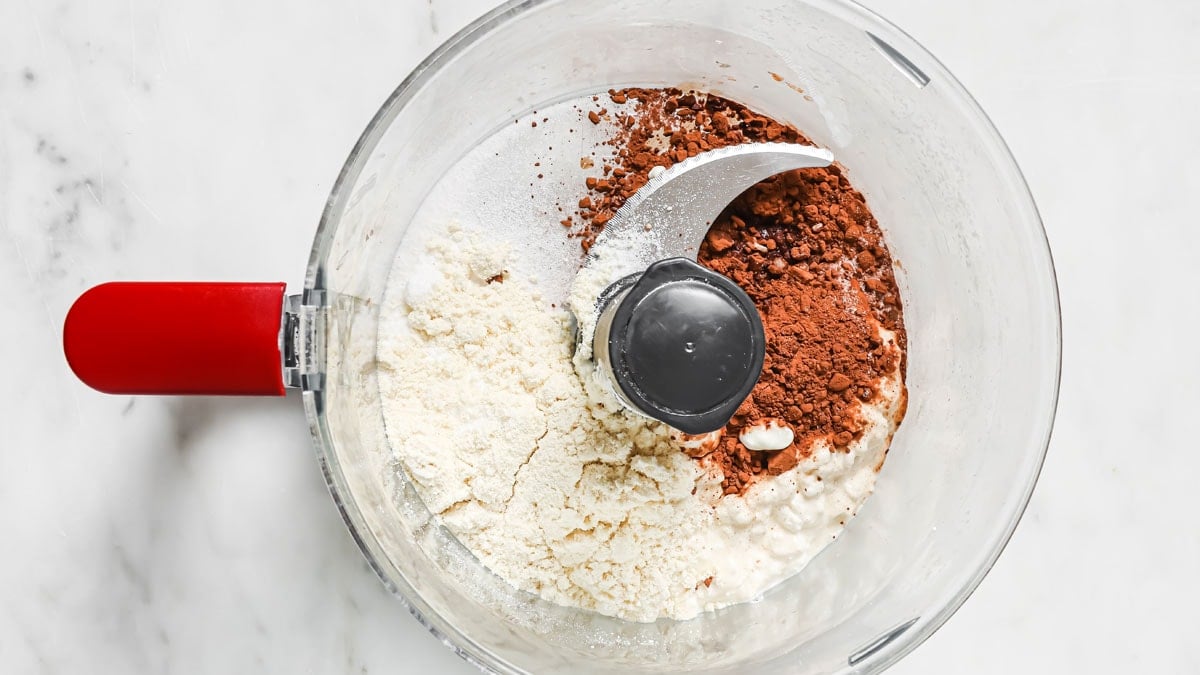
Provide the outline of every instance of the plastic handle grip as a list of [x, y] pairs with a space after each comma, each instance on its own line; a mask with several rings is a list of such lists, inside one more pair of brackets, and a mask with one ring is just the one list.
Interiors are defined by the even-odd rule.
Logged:
[[282, 374], [281, 331], [285, 283], [110, 282], [92, 288], [79, 297], [69, 311], [64, 324], [64, 349], [69, 365], [82, 382], [102, 392], [114, 394], [261, 395], [280, 396], [285, 393]]

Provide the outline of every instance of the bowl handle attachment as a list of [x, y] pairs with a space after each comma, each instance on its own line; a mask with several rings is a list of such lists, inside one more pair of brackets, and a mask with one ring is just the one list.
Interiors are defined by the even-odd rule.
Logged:
[[110, 282], [90, 288], [74, 302], [66, 317], [63, 334], [64, 349], [68, 363], [78, 378], [96, 390], [113, 394], [204, 395], [241, 395], [284, 396], [283, 353], [284, 283], [134, 282]]

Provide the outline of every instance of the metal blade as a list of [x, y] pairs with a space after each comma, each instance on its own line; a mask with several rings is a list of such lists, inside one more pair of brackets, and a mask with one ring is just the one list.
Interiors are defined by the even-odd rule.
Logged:
[[[700, 246], [713, 222], [725, 207], [749, 187], [771, 176], [794, 169], [824, 167], [833, 163], [832, 153], [825, 149], [789, 143], [749, 143], [704, 152], [674, 165], [639, 189], [615, 214], [598, 238], [593, 250], [604, 250], [604, 240], [639, 241], [639, 255], [646, 266], [656, 261], [674, 257], [684, 257], [695, 260]], [[584, 262], [585, 268], [594, 260], [590, 254]]]

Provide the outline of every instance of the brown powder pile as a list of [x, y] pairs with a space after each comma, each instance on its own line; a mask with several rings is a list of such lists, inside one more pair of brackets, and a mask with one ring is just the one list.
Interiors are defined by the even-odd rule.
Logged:
[[[789, 470], [811, 453], [813, 442], [822, 438], [841, 451], [862, 434], [857, 412], [860, 403], [874, 400], [880, 378], [904, 366], [905, 333], [891, 259], [879, 228], [864, 199], [836, 166], [795, 171], [761, 182], [734, 201], [716, 221], [700, 251], [699, 262], [733, 279], [752, 297], [763, 318], [767, 348], [764, 370], [758, 383], [724, 431], [719, 444], [705, 444], [703, 461], [717, 463], [723, 472], [725, 493], [741, 493], [759, 477]], [[812, 143], [795, 129], [718, 96], [667, 89], [628, 89], [608, 92], [613, 104], [626, 104], [613, 117], [619, 130], [611, 141], [614, 159], [587, 181], [588, 195], [579, 202], [579, 220], [565, 221], [586, 251], [618, 208], [644, 184], [654, 166], [668, 166], [704, 151], [741, 143], [766, 141]], [[786, 422], [796, 435], [791, 447], [775, 452], [750, 452], [736, 438], [745, 426], [772, 418]], [[876, 336], [875, 322], [896, 333], [899, 349], [888, 349]], [[588, 114], [594, 124], [608, 112]]]
[[[758, 184], [731, 204], [710, 231], [698, 257], [702, 264], [733, 279], [751, 296], [763, 317], [767, 350], [762, 377], [729, 424], [712, 458], [724, 469], [726, 492], [741, 491], [760, 474], [777, 474], [790, 469], [811, 453], [813, 442], [822, 437], [841, 451], [862, 434], [857, 401], [872, 402], [878, 395], [876, 383], [902, 365], [902, 351], [880, 343], [875, 324], [897, 333], [897, 342], [903, 347], [904, 333], [891, 262], [878, 227], [860, 195], [835, 168], [795, 171]], [[793, 444], [780, 452], [749, 452], [736, 438], [742, 426], [772, 418], [782, 419], [796, 432]]]
[[[585, 251], [594, 243], [595, 237], [625, 201], [648, 181], [648, 173], [656, 166], [667, 167], [704, 151], [747, 142], [811, 142], [794, 129], [752, 112], [740, 105], [719, 97], [702, 93], [686, 93], [673, 89], [627, 89], [608, 92], [613, 103], [627, 103], [624, 110], [613, 115], [620, 131], [608, 142], [615, 154], [612, 162], [602, 166], [600, 175], [587, 178], [588, 195], [579, 202], [580, 224], [572, 233], [580, 238]], [[600, 107], [600, 112], [590, 110], [587, 117], [597, 124], [608, 111]], [[566, 227], [578, 224], [573, 218], [562, 222]]]

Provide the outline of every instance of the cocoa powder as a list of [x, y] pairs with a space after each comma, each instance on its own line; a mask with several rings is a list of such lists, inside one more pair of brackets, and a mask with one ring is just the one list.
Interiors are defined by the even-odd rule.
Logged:
[[[766, 358], [760, 380], [725, 429], [720, 442], [704, 444], [701, 461], [715, 463], [723, 470], [725, 494], [741, 493], [759, 477], [789, 471], [812, 452], [815, 441], [825, 439], [836, 450], [845, 450], [863, 431], [857, 412], [861, 403], [876, 399], [879, 379], [904, 367], [905, 332], [892, 262], [880, 230], [862, 195], [853, 188], [838, 165], [825, 168], [799, 170], [773, 177], [751, 188], [727, 207], [709, 231], [698, 258], [700, 263], [732, 279], [753, 299], [762, 316], [766, 339]], [[668, 89], [629, 89], [608, 92], [613, 103], [627, 103], [613, 118], [619, 130], [609, 142], [615, 158], [585, 184], [589, 193], [579, 204], [578, 218], [568, 223], [586, 251], [618, 208], [646, 182], [653, 167], [670, 165], [704, 151], [745, 142], [766, 141], [812, 143], [799, 131], [718, 96]], [[751, 452], [737, 438], [743, 427], [773, 418], [784, 421], [795, 432], [790, 447], [774, 452]], [[898, 348], [890, 348], [879, 339], [876, 325], [896, 333]]]
[[[579, 237], [585, 252], [594, 242], [595, 238], [619, 208], [648, 181], [648, 174], [656, 166], [667, 167], [704, 151], [741, 143], [765, 141], [809, 143], [808, 139], [794, 129], [752, 112], [743, 106], [719, 97], [698, 92], [685, 93], [675, 89], [631, 89], [608, 92], [611, 101], [625, 103], [624, 109], [612, 115], [619, 131], [606, 143], [613, 148], [614, 159], [603, 165], [601, 174], [587, 179], [586, 184], [590, 199], [586, 207], [581, 203], [578, 221], [572, 221], [573, 234]], [[600, 102], [595, 102], [596, 110], [585, 113], [589, 118], [595, 113], [597, 121], [608, 112]]]
[[[726, 493], [744, 490], [758, 475], [774, 475], [790, 469], [810, 454], [815, 440], [824, 439], [841, 451], [861, 435], [862, 427], [857, 414], [859, 403], [876, 400], [879, 379], [901, 367], [902, 352], [881, 342], [876, 324], [904, 336], [890, 258], [879, 237], [879, 231], [858, 193], [846, 186], [834, 168], [791, 172], [758, 185], [734, 201], [714, 226], [700, 252], [699, 262], [733, 279], [751, 296], [762, 315], [767, 348], [762, 377], [730, 423], [712, 458], [724, 470]], [[792, 445], [779, 452], [752, 452], [736, 440], [741, 427], [772, 418], [784, 420], [796, 434]]]

